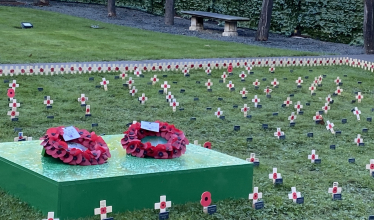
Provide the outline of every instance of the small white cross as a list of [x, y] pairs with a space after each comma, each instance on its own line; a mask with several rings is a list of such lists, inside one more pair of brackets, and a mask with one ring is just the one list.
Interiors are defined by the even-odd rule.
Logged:
[[299, 112], [303, 107], [304, 106], [300, 104], [300, 102], [299, 100], [295, 106], [294, 106], [297, 110], [297, 114], [299, 114]]
[[59, 220], [59, 218], [54, 218], [54, 212], [48, 212], [47, 219], [42, 219], [45, 220]]
[[303, 82], [303, 79], [302, 81], [301, 77], [297, 77], [299, 78], [295, 81], [299, 87]]
[[88, 97], [85, 97], [85, 94], [81, 94], [81, 96], [82, 97], [78, 98], [78, 102], [81, 102], [81, 104], [85, 104], [86, 101], [88, 101]]
[[234, 84], [232, 84], [232, 81], [229, 81], [229, 85], [228, 83], [227, 86], [229, 89], [230, 90], [232, 89], [230, 88], [234, 88]]
[[158, 80], [157, 75], [153, 75], [155, 76], [150, 79], [152, 81], [152, 85], [155, 85], [157, 81], [158, 83], [159, 79]]
[[317, 77], [315, 77], [313, 82], [316, 86], [318, 84], [319, 80], [318, 81]]
[[155, 203], [154, 206], [155, 209], [160, 209], [160, 213], [166, 212], [166, 208], [170, 208], [171, 206], [171, 201], [166, 201], [166, 196], [160, 196], [160, 201], [159, 203]]
[[357, 138], [354, 139], [354, 141], [357, 145], [358, 147], [360, 143], [363, 143], [363, 137], [362, 139], [360, 133], [359, 135], [358, 133]]
[[341, 88], [338, 86], [335, 92], [337, 95], [341, 95], [341, 94], [343, 90], [344, 89], [339, 89]]
[[86, 105], [86, 110], [85, 114], [88, 115], [92, 114], [90, 112], [90, 105]]
[[284, 104], [288, 107], [291, 103], [292, 105], [292, 100], [291, 102], [290, 97], [287, 97], [286, 101], [284, 101]]
[[313, 94], [316, 88], [314, 84], [311, 84], [310, 88], [309, 86], [309, 90], [311, 91], [311, 94]]
[[341, 193], [342, 189], [341, 187], [338, 187], [338, 182], [334, 182], [333, 185], [333, 187], [328, 189], [328, 193], [332, 193], [332, 198], [334, 195], [335, 194]]
[[224, 112], [220, 110], [220, 107], [219, 109], [218, 107], [217, 112], [215, 112], [215, 117], [216, 115], [218, 119], [223, 113]]
[[244, 72], [243, 70], [240, 75], [239, 73], [239, 77], [242, 79], [240, 80], [244, 80], [247, 76]]
[[272, 87], [275, 87], [279, 85], [279, 83], [275, 77], [274, 80], [270, 83], [274, 86]]
[[272, 65], [269, 69], [270, 74], [271, 73], [274, 73], [275, 69], [274, 65], [273, 67]]
[[167, 93], [167, 89], [170, 88], [170, 85], [167, 84], [167, 81], [164, 81], [164, 84], [160, 85], [162, 86], [160, 87], [164, 89], [164, 93]]
[[333, 128], [334, 126], [334, 124], [329, 122], [328, 120], [327, 123], [326, 129], [331, 131], [332, 134], [335, 134], [335, 132]]
[[247, 112], [251, 109], [248, 107], [247, 108], [247, 104], [244, 104], [243, 108], [241, 108], [241, 112], [245, 113], [244, 114], [244, 118], [245, 117], [247, 116]]
[[361, 104], [361, 100], [365, 97], [362, 95], [361, 96], [361, 92], [358, 92], [357, 96], [356, 94], [356, 98], [359, 104], [360, 102]]
[[316, 114], [317, 115], [313, 116], [313, 120], [315, 121], [322, 120], [323, 117], [321, 117], [323, 116], [318, 113], [320, 112], [316, 112]]
[[13, 98], [12, 103], [9, 103], [9, 107], [14, 108], [20, 107], [20, 103], [17, 103], [15, 98], [14, 100]]
[[145, 98], [145, 93], [142, 93], [142, 96], [138, 98], [141, 103], [142, 104], [146, 103], [144, 102], [147, 101], [148, 98], [146, 96]]
[[175, 96], [170, 93], [172, 92], [168, 92], [168, 95], [166, 95], [166, 98], [169, 103], [174, 97]]
[[253, 81], [253, 85], [256, 87], [260, 86], [260, 83], [257, 78], [254, 83]]
[[312, 160], [311, 161], [311, 163], [314, 163], [317, 158], [318, 160], [318, 155], [315, 154], [315, 150], [312, 150], [311, 155], [308, 155], [308, 159]]
[[318, 84], [321, 84], [323, 79], [322, 75], [320, 75], [318, 79]]
[[222, 77], [224, 84], [225, 82], [225, 78], [226, 80], [227, 76], [225, 72], [223, 72], [222, 76], [221, 74], [221, 79]]
[[294, 113], [293, 111], [290, 116], [289, 115], [288, 119], [290, 122], [290, 123], [294, 122], [294, 119], [295, 121], [297, 117]]
[[293, 203], [294, 201], [296, 204], [297, 198], [300, 198], [301, 197], [301, 193], [296, 191], [296, 187], [291, 187], [291, 192], [292, 193], [288, 194], [288, 198], [291, 199], [293, 199]]
[[282, 137], [284, 135], [284, 132], [281, 131], [281, 128], [277, 128], [277, 130], [278, 131], [274, 132], [274, 136], [275, 136], [279, 139], [281, 135]]
[[248, 94], [248, 90], [247, 92], [246, 90], [243, 86], [243, 88], [239, 93], [243, 96], [241, 97], [246, 97], [246, 94]]
[[260, 160], [257, 158], [255, 158], [255, 153], [251, 153], [250, 156], [250, 158], [246, 158], [246, 161], [250, 162], [254, 163], [252, 162], [257, 162]]
[[185, 77], [189, 72], [189, 71], [188, 67], [185, 67], [182, 71]]
[[265, 90], [264, 88], [264, 92], [267, 94], [265, 95], [269, 95], [272, 91], [273, 90], [268, 87], [270, 86], [267, 86]]
[[102, 220], [107, 218], [107, 213], [111, 213], [112, 211], [112, 206], [106, 206], [106, 200], [102, 200], [101, 202], [100, 200], [100, 208], [95, 208], [94, 210], [94, 214], [96, 215], [100, 215], [101, 219]]
[[107, 85], [109, 84], [109, 80], [107, 80], [104, 78], [102, 78], [102, 82], [99, 83], [103, 86], [104, 86], [104, 90], [107, 91]]
[[49, 97], [48, 95], [46, 100], [44, 100], [44, 104], [46, 104], [46, 106], [51, 106], [52, 103], [53, 105], [53, 100], [50, 100], [50, 95]]
[[361, 112], [356, 106], [353, 112], [354, 116], [355, 114], [357, 118], [357, 120], [360, 120], [360, 116]]
[[262, 194], [261, 191], [259, 194], [258, 189], [258, 187], [254, 187], [253, 192], [254, 193], [249, 194], [249, 200], [253, 199], [251, 200], [253, 200], [253, 204], [257, 203], [258, 199], [261, 199], [262, 198]]
[[198, 140], [194, 140], [194, 145], [201, 146], [201, 144], [198, 144]]
[[129, 92], [133, 97], [137, 92], [138, 91], [134, 85], [131, 90]]
[[366, 169], [369, 169], [370, 171], [370, 176], [372, 176], [372, 174], [374, 171], [374, 159], [370, 159], [370, 164], [368, 164], [366, 165]]
[[329, 104], [329, 102], [325, 103], [326, 104], [322, 107], [322, 111], [323, 109], [326, 115], [328, 112], [329, 109], [330, 111], [330, 106], [328, 106]]
[[208, 68], [204, 71], [207, 73], [208, 76], [211, 72], [211, 71], [210, 67], [207, 67]]
[[341, 80], [338, 76], [336, 80], [333, 81], [337, 84], [335, 85], [339, 85], [340, 82], [341, 84]]
[[16, 83], [16, 80], [13, 80], [13, 82], [9, 84], [9, 88], [10, 87], [15, 91], [18, 86], [19, 88], [19, 84]]
[[329, 104], [332, 100], [330, 93], [325, 99]]
[[281, 178], [281, 174], [279, 173], [277, 173], [277, 168], [273, 168], [273, 173], [269, 174], [269, 179], [272, 179], [274, 184], [275, 182], [276, 179], [280, 179]]
[[206, 87], [207, 85], [207, 89], [211, 89], [210, 88], [213, 84], [209, 78], [208, 80], [205, 84]]
[[11, 119], [16, 118], [14, 117], [19, 116], [19, 112], [15, 111], [18, 109], [16, 108], [12, 108], [12, 110], [10, 111], [8, 111], [7, 115], [11, 116]]
[[248, 72], [249, 75], [252, 69], [252, 67], [249, 63], [246, 68], [246, 69]]
[[130, 90], [133, 83], [134, 85], [134, 80], [132, 80], [132, 77], [129, 77], [129, 80], [125, 83], [127, 83], [129, 88]]
[[140, 69], [138, 67], [138, 69], [134, 71], [134, 75], [136, 75], [137, 77], [141, 77], [140, 76], [142, 73]]
[[177, 111], [176, 110], [176, 107], [179, 106], [179, 102], [176, 102], [176, 99], [172, 99], [174, 100], [170, 103], [170, 106], [174, 107], [173, 108], [173, 112]]
[[255, 94], [254, 99], [252, 99], [252, 103], [253, 102], [255, 107], [257, 108], [257, 106], [260, 101], [261, 100], [257, 98], [257, 94], [256, 96]]

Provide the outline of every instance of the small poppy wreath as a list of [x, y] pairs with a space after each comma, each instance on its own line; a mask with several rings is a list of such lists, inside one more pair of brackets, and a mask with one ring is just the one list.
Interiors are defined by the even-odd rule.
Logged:
[[[159, 132], [155, 132], [141, 129], [141, 124], [138, 122], [130, 126], [128, 130], [124, 132], [124, 138], [120, 141], [127, 154], [141, 158], [146, 157], [152, 157], [156, 159], [170, 159], [179, 157], [186, 152], [186, 147], [189, 143], [183, 132], [175, 127], [174, 125], [163, 122], [156, 121], [156, 123], [159, 123]], [[148, 136], [158, 136], [166, 139], [167, 143], [165, 144], [159, 144], [156, 146], [152, 146], [151, 142], [142, 143], [140, 140]]]
[[102, 137], [97, 135], [93, 132], [88, 132], [87, 130], [75, 128], [81, 137], [67, 142], [63, 138], [64, 131], [64, 127], [60, 127], [55, 127], [47, 129], [46, 135], [42, 137], [43, 141], [41, 144], [44, 148], [46, 153], [47, 154], [55, 158], [58, 158], [64, 162], [73, 165], [80, 165], [84, 166], [102, 164], [106, 162], [111, 156], [109, 149]]

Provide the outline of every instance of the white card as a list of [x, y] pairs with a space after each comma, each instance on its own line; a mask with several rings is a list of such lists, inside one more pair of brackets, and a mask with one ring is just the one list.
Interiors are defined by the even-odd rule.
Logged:
[[68, 127], [65, 127], [64, 130], [63, 139], [64, 137], [65, 142], [68, 141], [75, 139], [80, 138], [80, 136], [76, 129], [72, 126]]
[[79, 149], [83, 151], [85, 151], [89, 148], [87, 148], [82, 145], [78, 143], [72, 142], [68, 142], [67, 145], [68, 143], [68, 148], [72, 149], [73, 148]]
[[151, 122], [141, 121], [141, 129], [147, 130], [155, 132], [159, 132], [159, 123]]

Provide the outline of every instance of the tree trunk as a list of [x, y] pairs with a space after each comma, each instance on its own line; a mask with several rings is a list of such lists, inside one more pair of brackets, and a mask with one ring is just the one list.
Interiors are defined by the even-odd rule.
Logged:
[[116, 15], [115, 0], [108, 0], [108, 16], [111, 17], [115, 17]]
[[175, 14], [174, 7], [174, 0], [166, 0], [165, 3], [165, 24], [168, 25], [174, 25], [174, 12]]
[[[39, 6], [48, 6], [49, 4], [49, 0], [33, 0], [34, 5]], [[9, 0], [8, 2], [10, 2]], [[0, 1], [1, 3], [1, 0]]]
[[271, 16], [272, 14], [273, 0], [263, 0], [262, 7], [262, 9], [259, 22], [258, 27], [256, 34], [255, 40], [258, 41], [267, 41], [270, 27]]
[[364, 15], [364, 43], [365, 53], [368, 54], [374, 54], [374, 16], [373, 9], [374, 5], [373, 0], [365, 0]]

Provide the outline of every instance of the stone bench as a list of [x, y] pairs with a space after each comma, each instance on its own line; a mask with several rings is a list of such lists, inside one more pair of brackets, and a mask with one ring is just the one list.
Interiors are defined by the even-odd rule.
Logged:
[[181, 11], [181, 13], [189, 15], [191, 15], [191, 25], [188, 30], [202, 30], [204, 29], [203, 24], [203, 19], [206, 18], [221, 20], [225, 21], [224, 32], [221, 34], [224, 36], [236, 36], [238, 35], [237, 30], [237, 22], [240, 21], [248, 21], [251, 19], [247, 18], [234, 16], [226, 15], [215, 13], [199, 11]]

